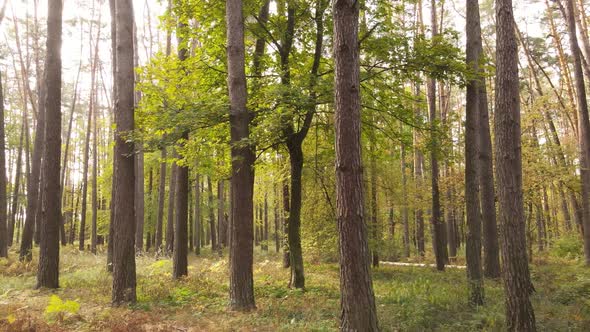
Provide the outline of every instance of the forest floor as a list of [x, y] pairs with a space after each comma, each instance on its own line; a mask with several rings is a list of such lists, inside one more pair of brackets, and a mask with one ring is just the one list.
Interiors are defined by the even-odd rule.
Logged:
[[[131, 307], [111, 308], [111, 277], [105, 270], [105, 253], [95, 255], [69, 247], [62, 250], [60, 273], [60, 290], [34, 290], [36, 261], [26, 264], [18, 263], [16, 252], [11, 252], [11, 259], [0, 259], [0, 331], [267, 331], [331, 331], [337, 329], [339, 314], [339, 278], [338, 265], [330, 263], [306, 263], [306, 292], [287, 288], [289, 271], [282, 268], [278, 255], [257, 252], [254, 270], [257, 311], [249, 313], [236, 313], [227, 311], [228, 282], [227, 273], [227, 260], [207, 252], [201, 257], [190, 254], [189, 277], [179, 281], [171, 280], [172, 260], [143, 256], [137, 259], [138, 283], [137, 291], [138, 303]], [[471, 308], [466, 302], [468, 292], [464, 269], [448, 269], [443, 273], [427, 267], [385, 265], [372, 271], [380, 325], [383, 331], [423, 331], [428, 330], [447, 331], [502, 330], [504, 325], [503, 291], [501, 281], [485, 280], [486, 306]], [[546, 258], [537, 260], [532, 267], [532, 275], [536, 290], [533, 301], [539, 331], [590, 331], [590, 270], [576, 261]]]

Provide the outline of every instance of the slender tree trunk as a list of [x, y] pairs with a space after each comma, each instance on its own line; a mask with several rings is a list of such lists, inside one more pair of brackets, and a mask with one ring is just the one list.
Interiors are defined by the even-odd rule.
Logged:
[[115, 122], [116, 126], [114, 156], [115, 187], [113, 191], [115, 193], [113, 205], [114, 209], [113, 246], [113, 278], [112, 301], [115, 306], [125, 303], [134, 303], [136, 299], [135, 233], [134, 202], [135, 171], [133, 154], [134, 150], [133, 144], [126, 139], [125, 134], [134, 129], [134, 87], [135, 83], [134, 70], [133, 28], [134, 24], [133, 6], [131, 0], [115, 0], [116, 23], [116, 56], [117, 70], [115, 78], [116, 91]]
[[194, 213], [194, 249], [196, 255], [200, 255], [202, 234], [201, 215], [201, 202], [200, 177], [197, 173], [195, 180]]
[[267, 193], [265, 193], [264, 198], [264, 221], [263, 242], [263, 246], [262, 248], [264, 251], [268, 251], [268, 236], [269, 232], [268, 213], [268, 200]]
[[230, 309], [235, 310], [247, 311], [255, 308], [253, 281], [253, 245], [252, 241], [253, 225], [253, 198], [255, 153], [253, 146], [235, 143], [249, 139], [249, 127], [252, 116], [246, 107], [247, 101], [247, 91], [245, 69], [244, 23], [242, 0], [226, 0], [227, 46], [228, 78], [228, 85], [230, 104], [230, 121], [232, 173], [231, 181], [232, 191], [231, 203], [232, 209], [232, 220], [230, 232]]
[[215, 251], [217, 247], [217, 237], [215, 223], [214, 201], [214, 197], [211, 178], [209, 175], [207, 178], [208, 201], [209, 215], [209, 221], [211, 241], [211, 251]]
[[[174, 233], [173, 272], [173, 278], [178, 279], [184, 276], [188, 275], [188, 240], [189, 188], [189, 169], [188, 165], [177, 165], [176, 198], [176, 215]], [[188, 50], [183, 36], [186, 25], [181, 21], [178, 25], [178, 57], [181, 62], [185, 61], [188, 56]], [[186, 144], [189, 138], [189, 131], [185, 130], [181, 136], [181, 144]]]
[[[465, 142], [465, 197], [467, 224], [466, 254], [467, 272], [470, 291], [469, 304], [476, 306], [483, 305], [484, 299], [483, 274], [481, 259], [481, 227], [479, 179], [479, 149], [478, 134], [481, 129], [479, 123], [481, 119], [479, 115], [480, 107], [479, 97], [480, 97], [479, 89], [485, 82], [481, 79], [477, 78], [467, 82], [466, 101]], [[479, 5], [478, 0], [467, 0], [466, 5], [466, 33], [467, 37], [466, 46], [466, 58], [467, 66], [477, 73], [481, 71], [479, 65], [482, 51], [479, 47], [481, 36], [479, 32]]]
[[166, 175], [166, 161], [167, 155], [165, 146], [161, 150], [160, 173], [158, 195], [158, 204], [157, 219], [155, 237], [156, 239], [155, 244], [155, 248], [156, 252], [161, 252], [162, 248], [163, 234], [163, 229], [165, 201]]
[[337, 204], [337, 218], [339, 235], [340, 261], [341, 314], [340, 330], [345, 331], [379, 331], [376, 308], [369, 265], [369, 250], [367, 240], [367, 232], [364, 216], [362, 173], [360, 113], [360, 68], [358, 34], [359, 2], [351, 0], [338, 0], [333, 2], [334, 30], [335, 96], [336, 180]]
[[377, 190], [377, 168], [375, 152], [375, 141], [374, 133], [371, 133], [370, 152], [370, 185], [371, 189], [370, 193], [371, 211], [371, 218], [373, 247], [371, 251], [372, 253], [372, 267], [379, 267], [379, 233], [378, 213]]
[[[25, 216], [25, 222], [22, 233], [22, 239], [20, 247], [19, 259], [22, 261], [30, 261], [32, 258], [32, 251], [33, 238], [36, 221], [37, 202], [39, 193], [41, 166], [41, 160], [43, 152], [44, 133], [45, 121], [45, 106], [43, 102], [39, 102], [37, 116], [37, 122], [33, 149], [31, 165], [31, 171], [28, 177], [27, 184], [27, 204]], [[45, 100], [46, 93], [44, 84], [39, 83], [39, 100]]]
[[[18, 213], [18, 209], [20, 184], [22, 167], [22, 159], [23, 141], [26, 129], [26, 119], [23, 119], [23, 124], [21, 128], [21, 132], [19, 140], [19, 146], [17, 152], [17, 157], [14, 183], [13, 198], [11, 202], [11, 209], [10, 220], [8, 224], [8, 246], [12, 246], [14, 238], [14, 230], [16, 221], [16, 217]], [[25, 117], [27, 113], [23, 113]]]
[[[403, 234], [404, 257], [409, 258], [410, 256], [410, 236], [409, 213], [408, 209], [407, 186], [406, 161], [406, 149], [404, 144], [402, 142], [401, 149], [401, 160], [402, 182], [402, 212]], [[393, 235], [392, 238], [393, 241]]]
[[[4, 99], [2, 82], [2, 78], [0, 74], [0, 257], [8, 257], [9, 234], [7, 224], [7, 200], [6, 165], [5, 148], [4, 107]], [[21, 136], [21, 143], [22, 141], [22, 134]], [[19, 160], [20, 158], [20, 151], [19, 153]]]
[[[438, 146], [438, 132], [436, 102], [436, 79], [430, 78], [428, 82], [428, 104], [430, 119], [431, 140], [432, 144], [431, 159], [432, 202], [431, 222], [433, 229], [433, 248], [436, 259], [437, 270], [441, 271], [444, 270], [446, 248], [443, 237], [444, 225], [441, 214], [439, 183]], [[432, 6], [431, 10], [432, 16], [432, 34], [433, 40], [438, 35], [436, 7], [436, 2], [433, 0], [431, 2]]]
[[289, 186], [287, 180], [284, 180], [282, 186], [283, 208], [283, 213], [282, 217], [283, 221], [283, 268], [290, 268], [291, 264], [290, 256], [288, 238], [287, 240], [288, 234], [288, 223], [290, 211], [290, 201], [289, 197], [290, 195]]
[[218, 207], [217, 205], [218, 211], [217, 216], [218, 221], [217, 225], [218, 229], [218, 248], [221, 254], [222, 248], [227, 245], [227, 235], [225, 221], [225, 205], [224, 207], [225, 199], [225, 191], [224, 180], [220, 179], [217, 184], [218, 198]]
[[523, 202], [522, 181], [521, 140], [519, 92], [518, 61], [517, 44], [515, 34], [512, 0], [498, 0], [496, 4], [496, 75], [495, 118], [496, 174], [498, 193], [501, 242], [502, 250], [503, 275], [506, 301], [506, 314], [507, 330], [512, 331], [536, 331], [534, 312], [529, 298], [534, 289], [531, 283], [526, 251], [525, 219]]
[[37, 287], [59, 288], [59, 226], [61, 221], [60, 176], [61, 136], [61, 51], [62, 41], [62, 13], [63, 5], [60, 0], [48, 0], [47, 36], [44, 84], [46, 88], [46, 98], [43, 102], [47, 113], [47, 120], [44, 128], [45, 134], [43, 165], [44, 184], [43, 193], [42, 224], [39, 262], [37, 276]]
[[273, 217], [274, 223], [274, 233], [275, 249], [276, 253], [280, 253], [280, 241], [279, 220], [279, 198], [277, 184], [275, 183], [273, 187], [274, 197]]
[[[178, 168], [174, 161], [171, 166], [169, 191], [168, 202], [167, 220], [166, 229], [166, 254], [168, 255], [172, 254], [174, 247], [174, 215], [176, 187], [177, 174]], [[176, 157], [176, 153], [172, 154]]]

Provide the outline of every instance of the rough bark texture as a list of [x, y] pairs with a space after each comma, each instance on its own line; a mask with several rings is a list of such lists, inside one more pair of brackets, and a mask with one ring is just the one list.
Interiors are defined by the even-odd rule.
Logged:
[[114, 305], [126, 303], [134, 303], [136, 299], [135, 233], [134, 200], [135, 173], [133, 152], [134, 148], [133, 144], [126, 139], [126, 135], [134, 129], [134, 68], [133, 29], [134, 23], [133, 6], [131, 0], [115, 0], [116, 23], [116, 48], [117, 70], [115, 79], [116, 89], [115, 117], [116, 133], [114, 156], [115, 184], [114, 213], [113, 256], [113, 278], [112, 301]]
[[246, 107], [247, 95], [245, 68], [244, 22], [242, 0], [226, 0], [227, 46], [228, 76], [228, 85], [230, 104], [230, 123], [232, 167], [231, 190], [232, 221], [230, 232], [230, 309], [235, 310], [250, 310], [255, 308], [253, 282], [253, 203], [254, 169], [255, 154], [252, 146], [238, 143], [249, 138], [249, 125], [252, 116]]
[[40, 252], [37, 276], [37, 287], [59, 288], [59, 226], [61, 221], [60, 178], [61, 138], [61, 56], [62, 34], [62, 13], [63, 5], [61, 0], [48, 0], [47, 36], [46, 47], [46, 67], [44, 79], [46, 90], [46, 97], [44, 103], [47, 117], [44, 128], [45, 132], [43, 174], [45, 179], [43, 191], [42, 216], [40, 236]]
[[[473, 305], [482, 305], [484, 300], [483, 275], [481, 260], [481, 223], [478, 175], [479, 153], [478, 134], [480, 129], [479, 122], [479, 87], [484, 84], [483, 79], [476, 78], [469, 81], [466, 88], [466, 110], [465, 133], [465, 197], [467, 224], [466, 253], [467, 274], [470, 291], [469, 302]], [[478, 0], [466, 0], [466, 58], [467, 66], [477, 72], [479, 71], [479, 63], [481, 55], [481, 51], [478, 47], [481, 37], [478, 30], [479, 22], [479, 7]]]
[[367, 240], [367, 229], [364, 217], [361, 149], [360, 110], [360, 69], [358, 35], [359, 3], [353, 0], [337, 0], [333, 2], [334, 30], [335, 95], [336, 169], [337, 218], [339, 236], [340, 262], [341, 322], [340, 329], [344, 331], [378, 331], [377, 315], [369, 265], [369, 252]]
[[501, 238], [504, 287], [505, 289], [507, 330], [512, 331], [536, 331], [534, 313], [529, 297], [534, 290], [530, 278], [526, 249], [525, 222], [522, 186], [522, 173], [518, 62], [518, 56], [514, 25], [514, 19], [511, 0], [498, 0], [496, 4], [496, 73], [495, 120], [496, 172], [499, 207], [499, 221]]

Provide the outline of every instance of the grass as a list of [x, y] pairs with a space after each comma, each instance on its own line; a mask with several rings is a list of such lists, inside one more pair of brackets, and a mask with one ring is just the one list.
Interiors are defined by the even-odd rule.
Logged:
[[[282, 268], [280, 257], [258, 252], [254, 268], [257, 311], [249, 313], [235, 313], [227, 310], [228, 279], [227, 274], [227, 260], [207, 252], [201, 257], [190, 255], [189, 277], [175, 282], [171, 277], [171, 260], [144, 256], [137, 258], [138, 282], [138, 303], [131, 307], [112, 308], [110, 304], [111, 278], [105, 270], [105, 253], [94, 255], [69, 247], [62, 250], [60, 274], [61, 289], [55, 290], [34, 290], [36, 263], [23, 264], [16, 261], [16, 252], [11, 252], [11, 258], [0, 260], [0, 331], [19, 331], [33, 328], [37, 331], [298, 331], [333, 331], [338, 329], [339, 307], [339, 276], [337, 264], [317, 263], [305, 265], [307, 288], [305, 292], [287, 288], [289, 271]], [[442, 273], [429, 268], [384, 266], [373, 270], [374, 287], [380, 324], [383, 331], [502, 331], [504, 324], [503, 290], [500, 281], [485, 280], [486, 305], [478, 308], [468, 307], [465, 271], [450, 269]], [[576, 260], [546, 258], [533, 265], [532, 274], [537, 291], [532, 298], [540, 331], [590, 331], [590, 270]], [[50, 316], [46, 314], [52, 294], [64, 301], [74, 301], [80, 305], [79, 310], [67, 311]]]

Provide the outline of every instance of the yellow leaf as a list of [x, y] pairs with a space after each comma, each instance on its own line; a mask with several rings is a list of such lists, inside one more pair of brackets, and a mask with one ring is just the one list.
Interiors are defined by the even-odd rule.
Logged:
[[11, 314], [6, 317], [6, 318], [9, 324], [11, 324], [15, 322], [16, 320], [16, 316], [13, 314]]

